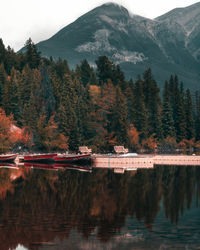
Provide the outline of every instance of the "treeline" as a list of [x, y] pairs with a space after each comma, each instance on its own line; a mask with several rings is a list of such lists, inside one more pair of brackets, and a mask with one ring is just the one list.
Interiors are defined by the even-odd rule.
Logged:
[[[200, 98], [198, 91], [193, 99], [189, 89], [185, 91], [177, 76], [173, 75], [165, 83], [162, 94], [153, 76], [150, 68], [145, 71], [142, 76], [138, 76], [136, 81], [131, 80], [127, 81], [120, 67], [109, 60], [106, 56], [102, 56], [97, 59], [95, 69], [88, 64], [87, 60], [83, 60], [74, 70], [70, 69], [66, 60], [59, 59], [55, 61], [51, 58], [42, 58], [30, 38], [26, 43], [26, 52], [17, 54], [10, 48], [6, 48], [0, 39], [0, 107], [7, 116], [13, 115], [14, 124], [28, 133], [30, 140], [22, 145], [30, 150], [52, 151], [57, 150], [66, 150], [77, 151], [79, 145], [87, 145], [97, 152], [105, 152], [112, 151], [115, 144], [124, 145], [132, 150], [159, 148], [163, 150], [169, 150], [177, 148], [198, 147], [200, 138]], [[11, 142], [10, 149], [14, 146]], [[2, 133], [0, 124], [0, 133]]]

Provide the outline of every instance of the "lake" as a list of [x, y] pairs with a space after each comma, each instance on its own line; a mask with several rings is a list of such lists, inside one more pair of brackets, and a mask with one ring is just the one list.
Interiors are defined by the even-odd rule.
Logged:
[[61, 249], [85, 250], [114, 249], [118, 250], [137, 249], [200, 249], [200, 166], [157, 166], [152, 169], [145, 169], [134, 171], [127, 171], [123, 174], [118, 174], [109, 169], [79, 169], [87, 171], [78, 171], [70, 168], [62, 169], [17, 167], [13, 166], [6, 168], [2, 166], [0, 170], [0, 250], [27, 249], [35, 250], [44, 249]]

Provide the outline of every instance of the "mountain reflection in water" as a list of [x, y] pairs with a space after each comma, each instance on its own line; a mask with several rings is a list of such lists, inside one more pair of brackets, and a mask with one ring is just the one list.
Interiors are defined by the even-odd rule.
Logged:
[[200, 244], [200, 209], [198, 205], [200, 194], [200, 167], [192, 166], [158, 166], [153, 169], [145, 169], [134, 172], [126, 172], [122, 175], [116, 174], [110, 169], [90, 169], [86, 172], [75, 171], [71, 169], [60, 168], [55, 171], [44, 171], [46, 168], [35, 168], [10, 166], [6, 168], [0, 166], [0, 250], [16, 249], [20, 245], [28, 249], [132, 249], [197, 249]]

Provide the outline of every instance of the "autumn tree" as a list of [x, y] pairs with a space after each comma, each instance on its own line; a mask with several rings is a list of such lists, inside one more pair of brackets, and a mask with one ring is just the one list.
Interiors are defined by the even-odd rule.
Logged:
[[12, 115], [8, 116], [7, 117], [5, 112], [1, 107], [0, 109], [0, 151], [3, 153], [10, 150], [12, 146], [11, 135], [12, 137], [11, 126], [14, 122], [13, 120], [13, 116]]
[[48, 152], [56, 150], [67, 150], [68, 148], [68, 138], [62, 134], [60, 134], [58, 130], [58, 126], [55, 121], [54, 118], [54, 116], [51, 116], [48, 122], [46, 121], [46, 117], [45, 115], [41, 115], [37, 123], [36, 132], [36, 146], [40, 149]]
[[128, 130], [129, 140], [129, 148], [135, 151], [139, 148], [139, 134], [137, 130], [132, 123], [131, 125], [130, 123], [129, 132]]

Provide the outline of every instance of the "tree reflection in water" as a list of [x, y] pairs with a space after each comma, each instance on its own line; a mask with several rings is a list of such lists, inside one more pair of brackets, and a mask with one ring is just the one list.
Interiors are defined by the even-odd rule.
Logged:
[[29, 170], [23, 168], [15, 169], [0, 169], [0, 234], [1, 250], [15, 249], [19, 243], [29, 249], [39, 249], [47, 243], [47, 248], [54, 245], [56, 241], [64, 241], [77, 230], [76, 239], [81, 238], [86, 240], [92, 237], [108, 244], [113, 237], [117, 237], [126, 225], [127, 218], [136, 218], [135, 224], [141, 222], [147, 229], [151, 231], [155, 221], [163, 205], [165, 216], [172, 223], [177, 224], [181, 215], [183, 215], [185, 208], [189, 209], [194, 199], [197, 203], [200, 196], [200, 167], [190, 166], [158, 166], [153, 169], [139, 170], [136, 173], [132, 172], [126, 172], [122, 175], [116, 174], [107, 169], [95, 169], [90, 173], [85, 173], [73, 171], [57, 171]]

